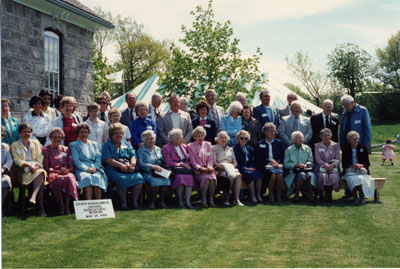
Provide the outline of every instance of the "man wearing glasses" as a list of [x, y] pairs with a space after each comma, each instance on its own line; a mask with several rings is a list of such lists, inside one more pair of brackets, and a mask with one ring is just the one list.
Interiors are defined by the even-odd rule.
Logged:
[[281, 119], [285, 116], [291, 115], [291, 105], [293, 101], [297, 101], [297, 95], [294, 93], [290, 93], [287, 95], [287, 99], [288, 105], [284, 108], [279, 110], [279, 114]]
[[106, 98], [104, 97], [98, 97], [97, 102], [100, 106], [98, 117], [101, 120], [107, 123], [107, 127], [109, 123], [108, 114], [108, 102]]

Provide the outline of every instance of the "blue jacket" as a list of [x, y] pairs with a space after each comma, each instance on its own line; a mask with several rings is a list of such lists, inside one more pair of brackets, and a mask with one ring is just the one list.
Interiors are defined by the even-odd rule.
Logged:
[[4, 139], [3, 142], [8, 144], [9, 145], [16, 141], [20, 138], [19, 135], [18, 129], [20, 124], [19, 120], [13, 117], [9, 116], [10, 126], [11, 126], [11, 130], [9, 130], [3, 117], [1, 118], [1, 122], [2, 126], [4, 126], [6, 130], [6, 134]]
[[265, 123], [270, 122], [274, 123], [277, 128], [279, 124], [279, 113], [278, 109], [274, 108], [271, 107], [272, 119], [269, 119], [268, 115], [263, 104], [260, 104], [260, 105], [253, 108], [253, 117], [260, 122], [262, 128], [265, 124]]
[[248, 159], [246, 163], [246, 156], [241, 147], [240, 144], [236, 144], [233, 148], [238, 165], [237, 167], [240, 173], [245, 173], [247, 168], [255, 168], [255, 159], [254, 150], [251, 146], [247, 145], [246, 144], [246, 148], [248, 153]]
[[155, 122], [147, 118], [142, 119], [138, 117], [137, 119], [132, 121], [130, 125], [130, 130], [133, 144], [136, 146], [143, 142], [141, 140], [141, 135], [144, 131], [149, 130], [153, 130], [156, 135], [157, 133]]
[[[267, 143], [265, 139], [259, 140], [255, 148], [255, 153], [254, 153], [256, 157], [255, 160], [256, 169], [263, 171], [265, 170], [265, 165], [269, 164], [270, 161], [269, 156], [269, 148]], [[278, 162], [278, 163], [283, 164], [284, 158], [284, 154], [285, 150], [284, 146], [280, 140], [278, 139], [273, 139], [272, 144], [273, 159]]]
[[340, 129], [339, 135], [340, 139], [340, 143], [342, 147], [345, 145], [346, 139], [346, 134], [345, 129], [347, 121], [351, 120], [350, 129], [352, 131], [356, 131], [360, 136], [359, 141], [359, 145], [367, 146], [370, 144], [372, 136], [371, 122], [368, 110], [365, 107], [355, 103], [355, 106], [351, 115], [350, 119], [348, 117], [348, 112], [344, 109], [342, 113]]
[[221, 119], [221, 123], [219, 127], [220, 130], [223, 130], [227, 132], [230, 138], [230, 145], [235, 145], [236, 143], [236, 135], [242, 128], [242, 117], [240, 116], [238, 116], [235, 120], [232, 116], [228, 115], [224, 115]]

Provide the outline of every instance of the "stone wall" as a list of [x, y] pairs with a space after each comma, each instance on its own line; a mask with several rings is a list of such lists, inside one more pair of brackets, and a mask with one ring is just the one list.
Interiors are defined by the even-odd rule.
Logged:
[[75, 97], [79, 105], [78, 111], [86, 112], [86, 105], [93, 101], [93, 33], [72, 24], [59, 20], [35, 10], [9, 0], [2, 0], [1, 6], [1, 95], [10, 99], [12, 103], [11, 108], [13, 116], [21, 118], [29, 108], [29, 101], [32, 96], [39, 94], [40, 90], [44, 88], [44, 59], [44, 30], [50, 28], [59, 33], [62, 45], [61, 64], [60, 93]]

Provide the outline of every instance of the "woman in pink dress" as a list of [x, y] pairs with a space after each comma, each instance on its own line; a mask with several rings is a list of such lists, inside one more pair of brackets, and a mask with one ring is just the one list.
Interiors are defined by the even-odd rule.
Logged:
[[67, 215], [71, 214], [70, 207], [70, 199], [78, 200], [77, 182], [73, 173], [74, 169], [72, 158], [68, 147], [61, 145], [61, 141], [65, 138], [64, 132], [60, 128], [56, 127], [50, 131], [49, 137], [51, 141], [51, 145], [45, 146], [42, 150], [44, 158], [43, 166], [48, 175], [48, 181], [53, 194], [59, 204], [59, 214], [62, 215], [66, 214]]
[[325, 202], [332, 202], [332, 194], [333, 188], [337, 193], [340, 188], [339, 180], [340, 182], [340, 156], [339, 145], [331, 140], [332, 136], [331, 129], [325, 128], [320, 131], [320, 137], [322, 141], [316, 144], [315, 145], [315, 154], [316, 168], [315, 172], [318, 178], [317, 187], [321, 201], [325, 198]]
[[183, 192], [187, 209], [188, 208], [191, 209], [193, 208], [190, 202], [191, 192], [192, 194], [192, 189], [195, 185], [193, 175], [189, 173], [191, 169], [190, 165], [188, 149], [186, 145], [182, 143], [183, 136], [182, 135], [182, 130], [174, 128], [168, 134], [168, 138], [170, 142], [163, 147], [162, 150], [165, 165], [171, 167], [173, 171], [173, 176], [172, 189], [176, 191], [178, 202], [179, 207], [185, 208], [183, 201]]
[[391, 140], [389, 139], [387, 139], [386, 142], [386, 144], [382, 146], [382, 163], [381, 165], [383, 166], [386, 160], [389, 159], [389, 162], [390, 160], [392, 166], [394, 165], [393, 161], [395, 160], [395, 154], [394, 152], [395, 146], [391, 144]]
[[200, 184], [201, 196], [201, 206], [204, 208], [208, 208], [207, 199], [207, 192], [209, 199], [209, 204], [211, 207], [215, 207], [214, 198], [214, 193], [216, 189], [216, 177], [214, 167], [213, 169], [214, 164], [212, 146], [210, 142], [204, 141], [206, 134], [206, 130], [202, 126], [198, 126], [193, 130], [192, 134], [195, 141], [188, 145], [190, 162], [191, 166], [195, 169], [196, 173], [195, 177], [196, 181]]

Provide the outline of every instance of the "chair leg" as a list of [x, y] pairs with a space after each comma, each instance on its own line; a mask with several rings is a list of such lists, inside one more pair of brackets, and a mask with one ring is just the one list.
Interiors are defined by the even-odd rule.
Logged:
[[25, 217], [25, 213], [26, 201], [25, 197], [26, 187], [25, 185], [20, 185], [19, 190], [19, 197], [20, 211], [21, 217]]

